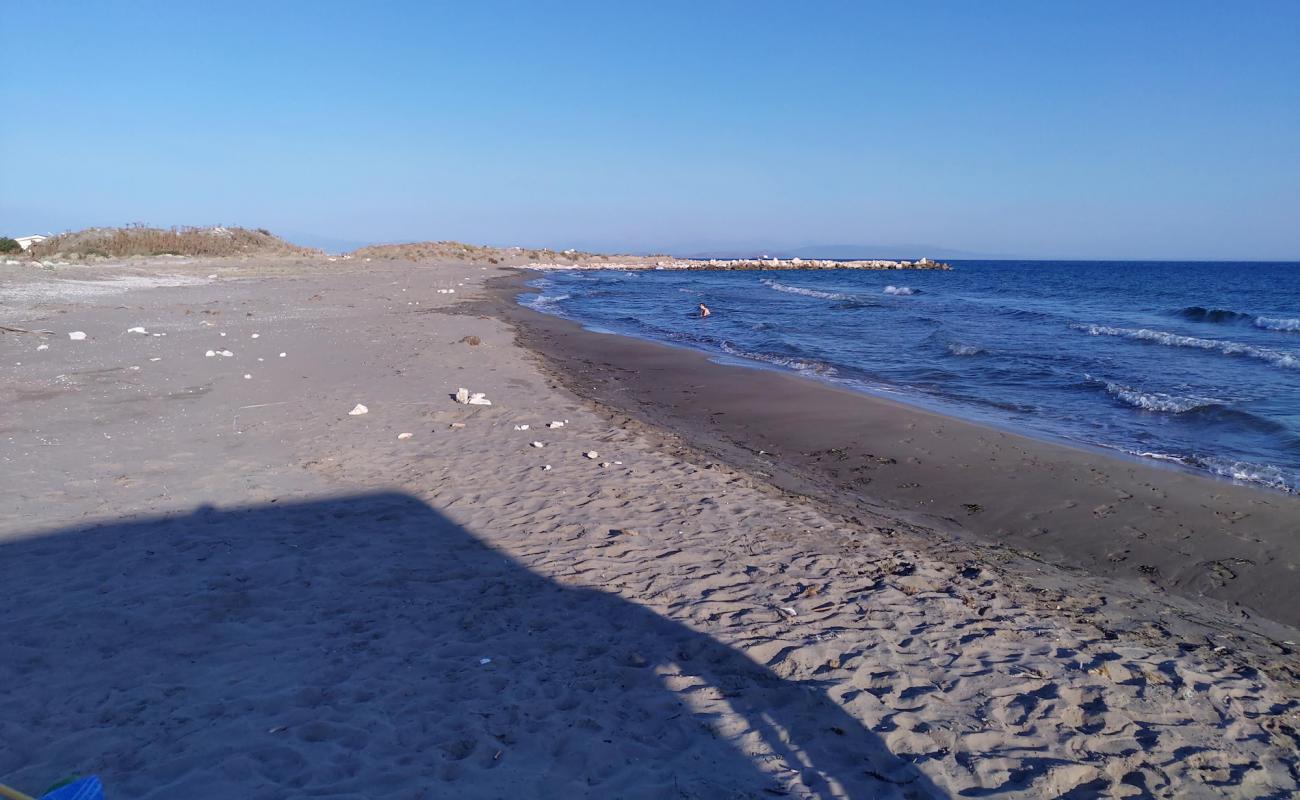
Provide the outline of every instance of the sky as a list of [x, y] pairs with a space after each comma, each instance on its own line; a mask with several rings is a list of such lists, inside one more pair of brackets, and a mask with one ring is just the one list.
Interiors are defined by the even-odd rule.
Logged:
[[901, 245], [1025, 258], [1300, 259], [1300, 2], [1279, 2], [973, 2], [518, 2], [160, 2], [0, 0], [0, 233], [12, 235], [141, 222], [155, 225], [220, 224], [267, 227], [294, 240], [328, 244], [449, 239], [490, 244], [676, 253], [844, 244]]

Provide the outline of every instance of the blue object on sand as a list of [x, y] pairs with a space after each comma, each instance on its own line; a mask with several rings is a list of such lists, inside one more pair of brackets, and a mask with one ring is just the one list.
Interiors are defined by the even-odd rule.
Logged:
[[104, 800], [103, 786], [97, 776], [91, 776], [60, 787], [42, 796], [39, 800]]

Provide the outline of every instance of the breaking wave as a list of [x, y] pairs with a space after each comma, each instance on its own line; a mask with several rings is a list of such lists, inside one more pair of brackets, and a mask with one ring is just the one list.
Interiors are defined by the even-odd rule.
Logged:
[[1300, 368], [1300, 355], [1282, 351], [1248, 345], [1230, 341], [1205, 339], [1149, 329], [1133, 329], [1089, 324], [1071, 326], [1094, 336], [1111, 336], [1151, 342], [1157, 344], [1168, 346], [1194, 348], [1219, 352], [1226, 355], [1239, 355], [1255, 358], [1283, 368]]
[[736, 347], [725, 341], [721, 343], [721, 349], [728, 354], [740, 358], [762, 362], [801, 372], [827, 377], [835, 376], [838, 372], [834, 367], [814, 360], [781, 356], [758, 352], [747, 351]]
[[920, 290], [911, 288], [911, 287], [889, 285], [884, 288], [883, 292], [888, 295], [907, 296], [920, 293]]
[[570, 294], [564, 294], [548, 295], [544, 293], [539, 293], [534, 297], [524, 300], [522, 304], [536, 311], [557, 315], [561, 313], [560, 302], [570, 298]]
[[851, 300], [854, 296], [845, 294], [787, 285], [771, 279], [762, 279], [761, 283], [776, 291], [828, 300]]
[[1106, 382], [1105, 387], [1108, 394], [1131, 406], [1148, 411], [1177, 414], [1218, 405], [1219, 401], [1210, 398], [1182, 397], [1160, 392], [1146, 392], [1119, 384]]
[[1160, 461], [1170, 462], [1206, 471], [1217, 476], [1239, 482], [1263, 486], [1293, 494], [1300, 493], [1299, 484], [1293, 482], [1295, 478], [1289, 478], [1284, 470], [1272, 465], [1260, 465], [1247, 462], [1214, 456], [1188, 456], [1164, 453], [1127, 450], [1129, 454]]
[[1258, 329], [1283, 332], [1300, 332], [1300, 318], [1286, 318], [1259, 316], [1248, 313], [1224, 309], [1214, 309], [1197, 306], [1189, 306], [1175, 311], [1173, 315], [1196, 322], [1219, 324], [1251, 324]]
[[1265, 330], [1287, 332], [1300, 332], [1300, 318], [1281, 318], [1257, 317], [1254, 321], [1255, 326]]
[[978, 346], [953, 342], [948, 344], [947, 348], [950, 353], [957, 356], [971, 356], [980, 354], [985, 351]]
[[1175, 315], [1192, 321], [1210, 323], [1228, 323], [1241, 322], [1252, 319], [1252, 315], [1241, 312], [1226, 309], [1208, 308], [1200, 306], [1189, 306], [1176, 311]]

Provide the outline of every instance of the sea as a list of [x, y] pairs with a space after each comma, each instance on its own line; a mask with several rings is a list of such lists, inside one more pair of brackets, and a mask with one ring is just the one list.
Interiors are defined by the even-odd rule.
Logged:
[[[577, 270], [544, 272], [520, 301], [534, 309], [574, 320], [592, 330], [642, 338], [704, 351], [723, 362], [791, 372], [1041, 438], [1103, 448], [1235, 481], [1292, 493], [1300, 492], [1300, 263], [1184, 262], [955, 261], [951, 271], [792, 270], [786, 271]], [[698, 303], [706, 303], [713, 314], [699, 318]]]

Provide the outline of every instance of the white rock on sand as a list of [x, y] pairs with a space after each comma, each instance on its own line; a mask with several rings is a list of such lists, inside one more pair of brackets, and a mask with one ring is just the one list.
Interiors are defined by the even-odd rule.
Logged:
[[368, 413], [368, 408], [364, 405], [359, 403], [354, 406], [354, 408], [347, 413], [353, 416], [363, 415]]
[[86, 333], [81, 331], [73, 331], [68, 334], [70, 340], [77, 341], [81, 341], [86, 339], [87, 337]]
[[397, 440], [407, 440], [412, 438], [414, 434], [409, 432], [398, 433]]

